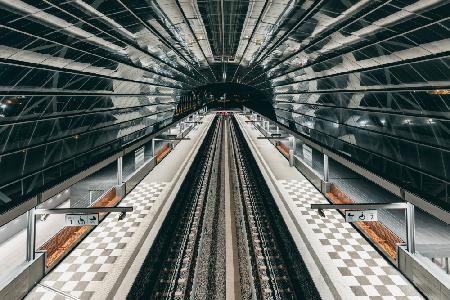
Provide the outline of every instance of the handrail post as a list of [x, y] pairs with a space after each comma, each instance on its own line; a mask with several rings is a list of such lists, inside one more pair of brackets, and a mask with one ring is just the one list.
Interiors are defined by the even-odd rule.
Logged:
[[407, 250], [412, 254], [416, 253], [415, 252], [415, 207], [412, 203], [408, 202], [407, 201], [406, 218], [407, 227], [406, 225], [407, 233]]
[[26, 261], [29, 262], [34, 260], [35, 258], [35, 250], [36, 228], [36, 223], [35, 208], [33, 208], [27, 211], [27, 244]]
[[122, 174], [123, 166], [123, 157], [119, 157], [117, 160], [117, 185], [121, 185], [123, 181], [123, 172]]

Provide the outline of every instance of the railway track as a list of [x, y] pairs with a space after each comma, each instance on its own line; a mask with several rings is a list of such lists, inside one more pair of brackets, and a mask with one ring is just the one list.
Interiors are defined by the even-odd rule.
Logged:
[[[163, 230], [159, 233], [137, 277], [127, 299], [320, 299], [319, 295], [287, 229], [276, 205], [234, 117], [226, 116], [216, 116], [182, 185], [162, 226]], [[227, 294], [225, 281], [227, 264], [233, 264], [233, 295]], [[224, 181], [229, 175], [229, 184], [226, 191]], [[225, 232], [226, 223], [228, 232], [233, 234], [227, 238]], [[228, 210], [228, 224], [225, 220], [226, 206]], [[226, 244], [233, 243], [226, 252]]]
[[192, 205], [185, 210], [181, 218], [174, 240], [169, 250], [164, 263], [164, 267], [160, 275], [154, 298], [183, 299], [189, 297], [192, 289], [192, 285], [196, 283], [195, 278], [197, 258], [199, 251], [199, 246], [203, 244], [202, 240], [205, 234], [205, 228], [203, 228], [205, 216], [205, 210], [207, 206], [207, 200], [211, 190], [211, 186], [215, 178], [212, 174], [219, 164], [217, 162], [220, 158], [221, 152], [222, 122], [216, 120], [214, 125], [215, 127], [209, 144], [204, 154], [204, 161], [198, 174], [198, 179], [196, 183], [192, 188], [187, 196], [192, 201]]
[[173, 202], [157, 236], [128, 294], [126, 299], [182, 299], [190, 297], [194, 280], [195, 267], [200, 236], [201, 225], [203, 221], [205, 204], [211, 178], [212, 162], [214, 160], [220, 123], [217, 116], [213, 121], [186, 176], [189, 180], [184, 180]]
[[278, 249], [279, 247], [274, 237], [275, 234], [272, 229], [269, 219], [270, 216], [265, 212], [265, 208], [262, 199], [267, 196], [262, 194], [253, 177], [255, 174], [249, 170], [252, 167], [248, 160], [248, 153], [244, 147], [242, 139], [236, 131], [236, 123], [231, 123], [230, 130], [233, 141], [232, 145], [235, 168], [235, 174], [238, 179], [240, 191], [243, 217], [246, 225], [248, 241], [255, 286], [253, 290], [257, 299], [295, 299], [294, 293], [285, 262], [282, 255]]
[[234, 116], [230, 131], [233, 136], [233, 145], [235, 154], [236, 176], [241, 182], [239, 186], [242, 216], [246, 227], [247, 235], [247, 241], [249, 245], [249, 258], [251, 262], [253, 293], [253, 299], [321, 299], [307, 268], [299, 252], [267, 184]]

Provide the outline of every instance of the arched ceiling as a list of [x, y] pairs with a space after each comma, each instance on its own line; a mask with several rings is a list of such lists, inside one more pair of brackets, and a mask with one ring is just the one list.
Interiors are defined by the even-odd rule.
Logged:
[[[123, 146], [152, 132], [200, 106], [204, 99], [192, 92], [202, 86], [225, 81], [251, 86], [265, 93], [272, 102], [277, 121], [373, 170], [443, 206], [450, 202], [449, 97], [450, 6], [447, 0], [134, 0], [0, 0], [0, 169], [10, 171], [0, 178], [0, 192], [9, 199], [21, 199], [72, 174]], [[7, 207], [10, 200], [4, 200], [3, 207]]]
[[[37, 39], [30, 45], [20, 45], [21, 58], [15, 56], [19, 61], [50, 68], [62, 67], [71, 71], [90, 71], [94, 74], [135, 81], [142, 81], [157, 85], [186, 89], [201, 85], [225, 80], [258, 86], [267, 85], [276, 86], [292, 81], [305, 80], [309, 72], [318, 75], [316, 69], [321, 69], [321, 76], [330, 76], [340, 65], [349, 73], [377, 66], [421, 58], [433, 54], [446, 53], [445, 44], [438, 49], [432, 42], [445, 40], [448, 2], [443, 0], [411, 1], [404, 0], [382, 1], [365, 1], [227, 0], [79, 0], [59, 1], [33, 0], [2, 0], [4, 31], [2, 57], [11, 59], [19, 48], [8, 47], [8, 41], [13, 35], [25, 42], [33, 38]], [[370, 44], [377, 52], [375, 44], [385, 40], [377, 59], [369, 56], [364, 61], [357, 55]], [[406, 34], [413, 35], [418, 29], [423, 36], [429, 29], [434, 35], [424, 48], [422, 40], [409, 40]], [[38, 44], [46, 44], [46, 48], [56, 51], [58, 47], [67, 47], [66, 52], [73, 52], [74, 57], [34, 47]], [[319, 66], [325, 62], [335, 70], [323, 70]], [[46, 55], [55, 56], [59, 64], [52, 60], [46, 60]], [[90, 70], [83, 67], [91, 64]], [[400, 50], [404, 52], [392, 55]]]

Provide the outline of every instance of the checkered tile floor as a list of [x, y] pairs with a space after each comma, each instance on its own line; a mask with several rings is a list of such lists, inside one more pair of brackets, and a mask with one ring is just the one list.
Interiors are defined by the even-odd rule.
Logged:
[[25, 299], [43, 299], [47, 300], [52, 299], [90, 299], [96, 290], [101, 288], [101, 284], [107, 274], [112, 268], [116, 260], [121, 254], [132, 236], [140, 225], [143, 219], [148, 215], [153, 204], [165, 188], [166, 183], [151, 183], [149, 184], [141, 182], [120, 204], [120, 206], [134, 206], [133, 213], [128, 213], [125, 219], [121, 221], [117, 221], [117, 214], [113, 214], [109, 216], [88, 235], [67, 257], [36, 286]]
[[341, 214], [336, 211], [329, 210], [325, 212], [325, 218], [320, 217], [315, 210], [310, 209], [310, 203], [327, 203], [324, 197], [307, 179], [301, 180], [279, 180], [280, 184], [290, 197], [297, 208], [298, 219], [303, 221], [306, 226], [302, 226], [325, 269], [334, 283], [339, 293], [343, 292], [347, 297], [341, 295], [343, 299], [348, 299], [348, 295], [353, 299], [423, 299], [412, 285], [401, 275], [399, 271], [387, 262], [350, 224], [345, 222]]

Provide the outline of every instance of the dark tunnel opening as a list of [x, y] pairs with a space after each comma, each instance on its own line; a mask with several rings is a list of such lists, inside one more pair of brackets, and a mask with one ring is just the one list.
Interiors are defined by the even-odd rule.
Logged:
[[236, 108], [243, 109], [244, 106], [248, 107], [269, 118], [275, 121], [276, 117], [271, 98], [273, 97], [268, 93], [248, 85], [231, 82], [219, 82], [197, 87], [189, 93], [201, 99], [203, 103], [206, 103], [207, 107], [211, 109], [232, 109]]

